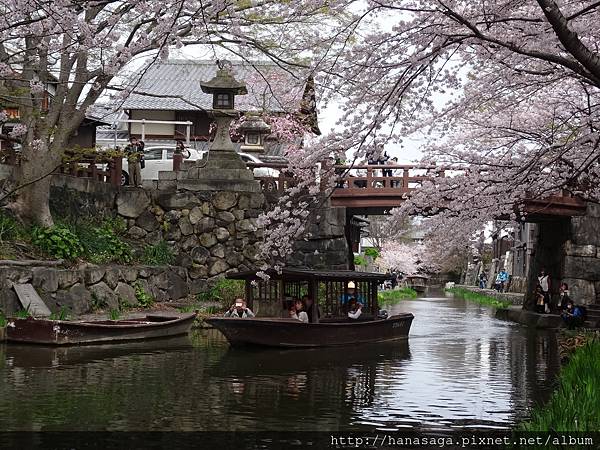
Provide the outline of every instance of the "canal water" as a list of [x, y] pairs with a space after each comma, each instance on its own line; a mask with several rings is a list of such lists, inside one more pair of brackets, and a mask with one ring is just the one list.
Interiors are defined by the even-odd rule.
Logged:
[[0, 346], [0, 430], [56, 431], [65, 430], [205, 431], [210, 430], [324, 430], [398, 430], [441, 431], [475, 429], [507, 429], [527, 417], [529, 407], [548, 399], [559, 367], [558, 350], [555, 335], [492, 318], [491, 309], [438, 293], [429, 297], [405, 301], [388, 308], [392, 312], [413, 311], [415, 318], [408, 342], [385, 345], [309, 350], [232, 350], [215, 330], [199, 331], [191, 336], [159, 341], [102, 347], [46, 348], [10, 345]]

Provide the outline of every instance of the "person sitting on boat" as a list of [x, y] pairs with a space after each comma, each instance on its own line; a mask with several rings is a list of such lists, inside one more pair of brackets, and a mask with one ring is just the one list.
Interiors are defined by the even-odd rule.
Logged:
[[302, 310], [304, 307], [301, 299], [295, 299], [294, 305], [290, 310], [290, 318], [298, 320], [305, 323], [309, 323], [309, 318], [306, 312]]
[[355, 299], [351, 299], [349, 302], [348, 307], [349, 305], [348, 317], [355, 320], [359, 318], [360, 317], [362, 313], [362, 309], [363, 305]]
[[310, 323], [316, 322], [317, 321], [312, 319], [319, 319], [321, 315], [320, 308], [319, 310], [318, 304], [314, 309], [316, 313], [316, 317], [313, 317], [313, 310], [314, 301], [310, 296], [306, 295], [305, 294], [302, 298], [302, 303], [304, 304], [304, 308], [308, 316], [309, 322]]
[[238, 298], [228, 311], [224, 315], [224, 317], [243, 318], [251, 318], [255, 317], [254, 313], [248, 308], [244, 299]]
[[342, 307], [347, 307], [352, 299], [355, 299], [358, 303], [364, 304], [364, 300], [362, 296], [358, 291], [354, 282], [350, 281], [347, 285], [346, 291], [341, 297], [341, 303]]

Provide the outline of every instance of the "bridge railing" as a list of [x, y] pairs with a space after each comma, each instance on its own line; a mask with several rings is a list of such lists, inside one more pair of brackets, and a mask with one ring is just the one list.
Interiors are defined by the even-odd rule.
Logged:
[[[350, 191], [360, 190], [360, 194], [398, 194], [407, 193], [413, 189], [421, 186], [425, 181], [430, 180], [436, 176], [444, 176], [444, 171], [432, 166], [404, 165], [361, 165], [347, 166], [337, 165], [333, 167], [339, 177], [338, 182], [338, 188]], [[340, 191], [333, 194], [335, 195], [344, 195], [344, 191]], [[348, 192], [349, 195], [355, 192]], [[435, 169], [438, 173], [434, 174]]]
[[[335, 178], [334, 183], [337, 188], [333, 195], [345, 196], [350, 195], [367, 195], [371, 194], [380, 195], [401, 195], [421, 186], [425, 181], [445, 176], [445, 170], [435, 166], [413, 165], [334, 165], [333, 169]], [[270, 168], [278, 171], [278, 176], [259, 175], [254, 178], [261, 182], [264, 190], [275, 192], [281, 192], [294, 185], [298, 182], [290, 174], [286, 174], [287, 164], [281, 163], [247, 163], [248, 167], [252, 169], [261, 168]], [[325, 171], [322, 171], [321, 180], [325, 187]]]
[[65, 162], [59, 169], [59, 173], [82, 178], [90, 178], [94, 180], [110, 184], [116, 187], [121, 186], [122, 172], [122, 157], [116, 157], [108, 159], [104, 158], [97, 158], [92, 157], [88, 158], [81, 158], [75, 161]]
[[[63, 163], [57, 170], [58, 173], [81, 178], [90, 178], [96, 181], [107, 183], [117, 187], [121, 185], [122, 173], [122, 157], [118, 156], [113, 157], [109, 157], [101, 155], [76, 157], [67, 151], [65, 154], [65, 159]], [[21, 156], [20, 152], [10, 151], [0, 154], [0, 163], [12, 166], [19, 166], [21, 163]]]

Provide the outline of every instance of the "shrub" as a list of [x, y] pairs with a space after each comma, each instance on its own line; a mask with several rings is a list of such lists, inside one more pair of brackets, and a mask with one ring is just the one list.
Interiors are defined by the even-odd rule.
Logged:
[[3, 313], [0, 310], [0, 328], [2, 328], [6, 327], [7, 323], [7, 320]]
[[74, 234], [78, 236], [84, 250], [83, 255], [87, 260], [96, 264], [103, 264], [111, 262], [128, 263], [132, 261], [132, 251], [130, 246], [119, 237], [125, 230], [125, 225], [121, 218], [109, 218], [103, 220], [100, 224], [84, 221], [70, 223], [66, 225]]
[[243, 280], [232, 280], [224, 278], [221, 278], [207, 291], [197, 294], [197, 301], [218, 301], [224, 306], [228, 306], [232, 304], [236, 298], [245, 298], [245, 284]]
[[111, 309], [108, 314], [108, 318], [113, 321], [118, 320], [121, 318], [121, 312], [117, 309]]
[[145, 247], [143, 252], [142, 261], [144, 264], [153, 265], [168, 265], [173, 263], [175, 257], [171, 248], [167, 243], [163, 240], [154, 245], [149, 246]]
[[354, 257], [354, 264], [357, 266], [366, 266], [367, 264], [367, 263], [364, 257], [360, 255]]
[[61, 259], [73, 260], [80, 256], [84, 251], [79, 239], [74, 233], [64, 226], [57, 225], [47, 228], [34, 228], [32, 232], [32, 243], [45, 253], [53, 257]]
[[372, 258], [374, 262], [380, 255], [380, 252], [375, 248], [366, 248], [364, 252], [365, 256], [373, 257]]
[[11, 217], [0, 212], [0, 243], [13, 240], [17, 238], [19, 228], [19, 224], [16, 220]]
[[99, 228], [95, 228], [86, 233], [86, 239], [82, 240], [85, 251], [85, 254], [90, 261], [97, 264], [101, 264], [110, 262], [131, 263], [132, 257], [131, 247], [118, 236], [109, 229], [104, 227]]
[[402, 300], [412, 298], [417, 298], [418, 294], [416, 291], [408, 287], [402, 287], [404, 288], [390, 290], [380, 291], [378, 294], [378, 302], [382, 305], [389, 305], [394, 304]]
[[141, 307], [146, 308], [151, 307], [154, 303], [154, 298], [144, 290], [140, 283], [135, 283], [135, 295], [138, 302]]

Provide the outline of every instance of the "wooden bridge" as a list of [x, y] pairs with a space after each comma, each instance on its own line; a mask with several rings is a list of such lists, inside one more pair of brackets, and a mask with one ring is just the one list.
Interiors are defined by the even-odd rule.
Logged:
[[[345, 207], [350, 210], [351, 215], [376, 215], [386, 214], [390, 210], [401, 205], [407, 199], [411, 192], [422, 186], [423, 182], [438, 177], [445, 177], [445, 171], [434, 166], [414, 165], [335, 165], [334, 170], [336, 178], [333, 182], [336, 186], [330, 198], [332, 206]], [[262, 164], [248, 163], [248, 168], [268, 167], [279, 171], [279, 177], [256, 177], [261, 183], [265, 191], [272, 192], [282, 192], [287, 188], [295, 184], [295, 179], [285, 173], [286, 164]]]
[[[331, 196], [331, 204], [335, 207], [347, 207], [349, 217], [357, 215], [385, 215], [392, 209], [400, 206], [407, 200], [411, 193], [422, 186], [424, 182], [447, 176], [445, 172], [456, 171], [456, 169], [422, 165], [356, 165], [352, 166], [334, 165], [336, 176], [336, 187]], [[527, 222], [538, 222], [585, 215], [587, 205], [585, 201], [564, 193], [555, 193], [543, 198], [529, 199], [522, 205], [522, 209], [527, 215]], [[248, 163], [249, 168], [266, 167], [278, 169], [280, 173], [279, 177], [255, 177], [261, 181], [264, 191], [281, 192], [296, 182], [293, 178], [285, 175], [286, 164], [260, 164]], [[501, 220], [508, 220], [510, 217], [497, 217]]]

